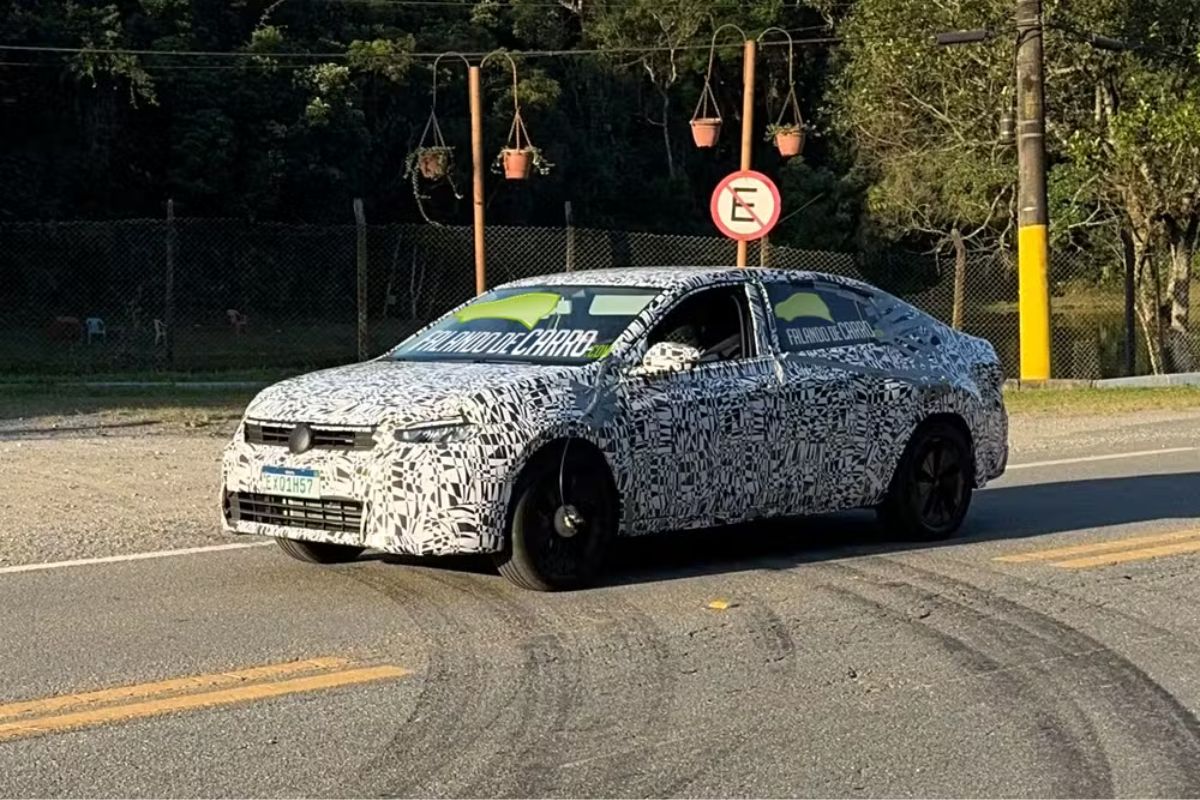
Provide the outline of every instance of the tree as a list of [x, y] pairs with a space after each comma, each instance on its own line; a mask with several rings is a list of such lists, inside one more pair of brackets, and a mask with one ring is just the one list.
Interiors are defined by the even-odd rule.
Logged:
[[957, 48], [935, 48], [930, 32], [960, 28], [967, 22], [994, 19], [1000, 5], [990, 0], [859, 0], [837, 26], [844, 43], [829, 91], [829, 122], [849, 149], [854, 171], [866, 186], [867, 232], [874, 237], [923, 243], [935, 250], [950, 248], [955, 255], [955, 299], [952, 316], [955, 327], [962, 324], [967, 249], [1004, 247], [1010, 227], [1016, 163], [1011, 150], [998, 142], [994, 120], [1011, 100], [1012, 65], [1011, 46], [999, 43]]

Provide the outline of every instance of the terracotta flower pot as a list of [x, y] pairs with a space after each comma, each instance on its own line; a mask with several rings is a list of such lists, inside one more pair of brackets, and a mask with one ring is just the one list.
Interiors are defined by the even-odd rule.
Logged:
[[804, 140], [803, 133], [798, 130], [794, 131], [785, 131], [776, 133], [774, 137], [774, 143], [780, 155], [785, 158], [799, 155], [803, 146]]
[[418, 167], [422, 175], [428, 179], [437, 179], [445, 176], [449, 162], [449, 151], [439, 148], [430, 148], [422, 151], [418, 158]]
[[530, 151], [525, 149], [505, 148], [503, 152], [503, 163], [506, 180], [524, 180], [529, 177], [532, 165], [532, 155]]
[[692, 120], [690, 124], [695, 145], [700, 148], [710, 148], [715, 146], [720, 131], [722, 119], [718, 118], [699, 118]]

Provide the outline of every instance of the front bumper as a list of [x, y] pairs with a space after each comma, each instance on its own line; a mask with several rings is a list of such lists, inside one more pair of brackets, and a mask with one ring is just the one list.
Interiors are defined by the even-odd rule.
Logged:
[[[223, 456], [221, 501], [222, 523], [228, 532], [364, 547], [399, 554], [428, 555], [492, 552], [502, 548], [509, 491], [507, 468], [480, 436], [448, 444], [406, 444], [377, 433], [373, 448], [360, 450], [313, 450], [293, 455], [285, 445], [247, 443], [241, 426]], [[262, 476], [263, 467], [304, 468], [320, 473], [320, 499], [302, 500], [272, 495]]]

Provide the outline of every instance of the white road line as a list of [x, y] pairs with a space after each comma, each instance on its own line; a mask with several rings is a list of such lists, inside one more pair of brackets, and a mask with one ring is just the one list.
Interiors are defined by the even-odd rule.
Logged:
[[83, 566], [124, 562], [214, 552], [269, 546], [272, 542], [251, 542], [155, 551], [63, 561], [39, 563], [0, 567], [0, 574], [11, 574]]
[[1177, 447], [1170, 448], [1122, 453], [1098, 455], [1015, 464], [1009, 464], [1006, 470], [1013, 470], [1063, 465], [1099, 461], [1135, 458], [1186, 452], [1200, 451], [1200, 447]]

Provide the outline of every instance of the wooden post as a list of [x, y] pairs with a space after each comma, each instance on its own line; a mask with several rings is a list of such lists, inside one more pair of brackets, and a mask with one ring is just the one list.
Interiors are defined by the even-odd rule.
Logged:
[[565, 269], [568, 273], [575, 270], [575, 262], [576, 248], [571, 201], [567, 200], [564, 204], [564, 211], [566, 230], [566, 262]]
[[759, 241], [759, 245], [760, 249], [759, 254], [759, 265], [762, 267], [768, 267], [770, 264], [770, 244], [768, 236], [763, 236]]
[[477, 295], [486, 292], [486, 258], [484, 210], [484, 168], [482, 120], [481, 82], [479, 66], [469, 66], [468, 75], [469, 101], [473, 174], [474, 245], [475, 267], [475, 282]]
[[[744, 43], [743, 70], [743, 95], [740, 170], [751, 170], [752, 160], [753, 120], [755, 73], [756, 41], [748, 38]], [[748, 242], [739, 240], [737, 247], [737, 266], [742, 269], [748, 265]]]
[[166, 206], [166, 258], [164, 282], [164, 307], [163, 316], [164, 338], [163, 342], [165, 363], [168, 369], [174, 368], [174, 319], [175, 313], [174, 280], [176, 253], [176, 232], [173, 199], [168, 199]]
[[357, 344], [358, 360], [363, 361], [369, 357], [368, 335], [367, 292], [368, 267], [367, 244], [367, 233], [365, 215], [361, 198], [354, 198], [353, 205], [356, 227], [357, 297]]

